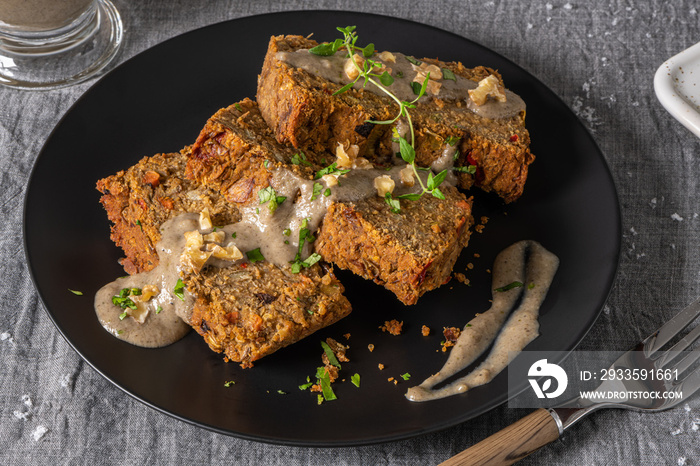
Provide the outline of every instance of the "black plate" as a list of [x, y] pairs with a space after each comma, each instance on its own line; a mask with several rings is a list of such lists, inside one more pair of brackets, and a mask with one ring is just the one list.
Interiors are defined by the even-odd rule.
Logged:
[[[158, 410], [198, 426], [244, 438], [284, 444], [324, 446], [367, 444], [401, 439], [453, 426], [487, 411], [507, 400], [507, 379], [505, 371], [490, 384], [460, 396], [418, 405], [403, 398], [406, 389], [437, 370], [447, 356], [439, 350], [443, 326], [463, 326], [474, 314], [489, 308], [490, 290], [488, 270], [498, 252], [519, 239], [535, 239], [560, 257], [561, 267], [542, 310], [540, 337], [529, 347], [534, 350], [571, 350], [582, 339], [599, 314], [615, 276], [620, 246], [620, 216], [614, 185], [600, 150], [574, 114], [538, 80], [500, 55], [461, 37], [428, 26], [387, 17], [355, 13], [303, 11], [254, 16], [216, 24], [171, 39], [126, 61], [87, 91], [54, 129], [36, 162], [26, 196], [24, 228], [27, 257], [36, 287], [51, 319], [73, 348], [97, 371], [128, 394]], [[119, 341], [101, 329], [93, 312], [92, 295], [101, 285], [124, 273], [116, 263], [121, 254], [109, 239], [109, 224], [99, 202], [94, 182], [157, 152], [176, 151], [193, 141], [208, 117], [218, 109], [253, 94], [270, 35], [314, 33], [317, 40], [331, 40], [338, 36], [335, 26], [357, 25], [361, 43], [373, 41], [379, 50], [397, 50], [414, 55], [461, 61], [467, 66], [485, 65], [499, 69], [508, 86], [528, 102], [528, 123], [536, 156], [524, 197], [507, 207], [491, 196], [477, 195], [476, 217], [489, 216], [486, 232], [473, 234], [471, 244], [456, 266], [472, 280], [471, 288], [454, 281], [423, 297], [418, 305], [406, 308], [384, 289], [340, 272], [354, 309], [353, 315], [316, 335], [259, 361], [253, 369], [243, 370], [212, 352], [194, 332], [179, 342], [163, 349], [141, 349]], [[342, 371], [347, 380], [334, 386], [339, 400], [317, 405], [316, 395], [296, 388], [320, 365], [320, 340], [331, 336], [341, 341], [350, 332], [350, 361]], [[379, 331], [378, 326], [393, 317], [405, 322], [403, 335], [395, 337]], [[432, 336], [422, 337], [419, 330], [424, 323], [433, 329]], [[361, 389], [350, 384], [349, 376], [361, 374]], [[85, 296], [74, 296], [68, 289], [83, 290]], [[401, 381], [397, 386], [386, 381], [391, 376]], [[407, 372], [412, 376], [408, 383], [399, 377]], [[236, 385], [223, 387], [231, 379]]]

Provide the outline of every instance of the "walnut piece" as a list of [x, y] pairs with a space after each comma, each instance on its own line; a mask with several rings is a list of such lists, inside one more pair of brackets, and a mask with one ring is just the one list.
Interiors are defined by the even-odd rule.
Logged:
[[504, 87], [499, 82], [498, 78], [492, 74], [478, 82], [477, 88], [468, 91], [471, 100], [478, 106], [485, 104], [490, 97], [499, 102], [506, 102], [506, 96]]
[[377, 191], [377, 195], [382, 198], [386, 196], [387, 193], [393, 193], [395, 186], [395, 182], [390, 176], [386, 175], [382, 175], [374, 178], [374, 186]]

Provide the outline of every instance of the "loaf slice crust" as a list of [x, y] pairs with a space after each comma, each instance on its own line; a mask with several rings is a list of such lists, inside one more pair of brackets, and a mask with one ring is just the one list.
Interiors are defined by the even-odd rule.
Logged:
[[[297, 341], [337, 321], [351, 312], [350, 303], [343, 294], [344, 289], [328, 264], [317, 263], [293, 275], [287, 267], [279, 267], [267, 262], [242, 262], [222, 267], [206, 266], [198, 273], [184, 266], [181, 277], [186, 287], [196, 300], [189, 323], [213, 350], [224, 353], [225, 359], [239, 362], [242, 367], [251, 367], [255, 361]], [[209, 211], [214, 225], [224, 225], [241, 221], [241, 215], [237, 208], [223, 197], [218, 190], [208, 188], [184, 176], [190, 147], [178, 153], [160, 154], [144, 158], [128, 169], [98, 181], [97, 188], [102, 194], [101, 201], [111, 222], [111, 238], [124, 252], [123, 267], [130, 274], [152, 270], [158, 263], [156, 245], [161, 238], [161, 227], [166, 221], [184, 213], [198, 213], [205, 209]]]
[[[391, 120], [397, 115], [398, 107], [391, 98], [361, 89], [351, 89], [344, 93], [332, 95], [344, 85], [330, 81], [280, 60], [277, 52], [290, 52], [315, 46], [318, 42], [299, 36], [275, 36], [271, 38], [258, 83], [257, 99], [262, 115], [274, 132], [278, 141], [290, 144], [297, 148], [310, 148], [316, 151], [334, 150], [338, 143], [359, 145], [361, 154], [376, 162], [393, 156], [391, 127], [387, 125], [372, 125], [367, 120], [381, 121]], [[439, 160], [445, 150], [447, 141], [459, 140], [456, 166], [475, 166], [476, 173], [458, 173], [459, 186], [466, 189], [474, 185], [486, 191], [494, 191], [507, 202], [512, 202], [522, 195], [529, 167], [534, 158], [529, 149], [530, 137], [524, 123], [525, 115], [524, 111], [512, 117], [495, 119], [485, 118], [467, 109], [462, 101], [442, 98], [438, 96], [424, 96], [411, 114], [416, 133], [416, 160], [420, 165], [429, 166]], [[469, 69], [457, 62], [445, 62], [427, 58], [420, 61], [448, 69], [458, 76], [477, 82], [493, 74], [502, 84], [502, 79], [496, 71], [483, 67]]]
[[[452, 267], [463, 247], [467, 244], [472, 222], [471, 201], [455, 188], [444, 185], [445, 200], [425, 195], [416, 201], [403, 201], [401, 211], [393, 214], [390, 206], [375, 194], [366, 199], [353, 201], [337, 201], [331, 204], [316, 233], [315, 250], [326, 260], [386, 287], [405, 304], [415, 304], [420, 296], [449, 280]], [[190, 154], [188, 173], [203, 184], [217, 188], [228, 201], [241, 206], [257, 202], [258, 192], [273, 183], [273, 170], [284, 169], [303, 179], [313, 180], [315, 173], [333, 162], [336, 158], [327, 152], [317, 153], [310, 150], [301, 151], [277, 142], [272, 131], [265, 122], [255, 102], [246, 99], [216, 113], [201, 132]], [[338, 181], [345, 182], [342, 176]]]

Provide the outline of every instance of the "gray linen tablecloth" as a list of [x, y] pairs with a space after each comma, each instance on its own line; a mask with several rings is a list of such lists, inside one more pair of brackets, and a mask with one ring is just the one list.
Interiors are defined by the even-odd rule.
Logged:
[[[623, 219], [622, 253], [618, 276], [603, 312], [579, 349], [623, 351], [700, 294], [699, 141], [664, 110], [655, 97], [652, 83], [654, 72], [665, 60], [700, 40], [700, 8], [692, 1], [551, 0], [547, 2], [503, 0], [407, 2], [399, 0], [371, 1], [289, 1], [283, 7], [273, 0], [244, 2], [173, 0], [167, 2], [115, 0], [126, 25], [125, 43], [117, 64], [175, 35], [224, 20], [280, 10], [325, 9], [364, 11], [408, 19], [445, 29], [487, 46], [525, 68], [552, 89], [578, 115], [602, 149], [616, 182]], [[448, 430], [404, 441], [367, 447], [326, 449], [274, 446], [215, 434], [160, 414], [122, 393], [81, 360], [54, 327], [41, 305], [32, 283], [23, 251], [22, 228], [23, 200], [32, 165], [52, 128], [93, 81], [67, 89], [49, 92], [24, 92], [0, 88], [0, 277], [0, 464], [250, 464], [273, 465], [310, 464], [436, 464], [519, 419], [525, 412], [502, 407]], [[523, 464], [700, 464], [700, 396], [669, 411], [653, 415], [611, 409], [587, 418], [560, 439], [527, 459]]]

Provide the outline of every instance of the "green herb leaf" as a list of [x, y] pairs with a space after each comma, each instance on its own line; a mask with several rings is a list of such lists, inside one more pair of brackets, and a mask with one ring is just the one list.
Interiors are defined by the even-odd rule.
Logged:
[[330, 196], [331, 194], [331, 190], [332, 189], [328, 188], [324, 191], [323, 195], [326, 197]]
[[436, 187], [431, 191], [431, 193], [434, 197], [439, 199], [444, 200], [446, 199], [443, 193]]
[[82, 296], [83, 294], [83, 292], [81, 291], [69, 289], [67, 290], [74, 294], [78, 296]]
[[411, 164], [415, 161], [415, 150], [404, 137], [400, 137], [399, 140], [400, 154], [402, 158], [406, 163]]
[[524, 284], [518, 281], [515, 281], [511, 283], [502, 287], [496, 288], [495, 291], [499, 292], [503, 292], [508, 291], [515, 288], [522, 287], [523, 285]]
[[287, 228], [285, 229], [284, 229], [282, 233], [286, 236], [290, 236], [291, 234], [291, 229]]
[[384, 86], [388, 87], [392, 85], [394, 81], [394, 78], [386, 71], [384, 71], [380, 77], [380, 81]]
[[304, 261], [302, 263], [303, 266], [307, 268], [310, 267], [321, 260], [322, 259], [321, 255], [317, 253], [313, 253]]
[[265, 259], [262, 254], [259, 247], [250, 251], [246, 252], [246, 255], [250, 262], [253, 263], [264, 261]]
[[449, 170], [445, 169], [440, 172], [434, 177], [434, 186], [437, 187], [441, 185], [445, 179], [448, 171]]
[[399, 213], [401, 209], [399, 200], [393, 198], [391, 193], [387, 192], [385, 195], [385, 201], [389, 206], [392, 213]]
[[406, 60], [413, 64], [417, 66], [419, 66], [423, 63], [422, 62], [410, 56], [405, 56]]
[[370, 57], [374, 54], [375, 50], [375, 47], [373, 43], [369, 43], [363, 50], [363, 55], [365, 58], [369, 58]]
[[237, 103], [235, 103], [234, 106], [239, 112], [244, 112], [244, 111], [241, 105]]
[[326, 373], [325, 377], [319, 379], [322, 390], [323, 398], [325, 401], [329, 401], [336, 400], [337, 398], [334, 392], [331, 387], [330, 379], [327, 373]]
[[224, 385], [226, 388], [230, 387], [235, 384], [235, 381], [231, 380], [230, 381], [226, 381], [224, 384]]
[[180, 300], [185, 301], [184, 295], [185, 287], [184, 283], [183, 282], [179, 277], [173, 290], [173, 294], [180, 299]]
[[422, 194], [423, 193], [406, 193], [408, 194], [404, 194], [397, 196], [397, 198], [402, 199], [410, 200], [412, 201], [416, 201], [421, 198]]
[[286, 395], [287, 393], [285, 391], [281, 390], [277, 390], [277, 393], [281, 395]]
[[316, 172], [314, 179], [319, 179], [325, 175], [334, 174], [344, 175], [351, 171], [348, 169], [337, 169], [337, 162], [333, 162], [333, 163], [326, 167]]
[[462, 138], [454, 136], [450, 136], [445, 139], [445, 141], [446, 143], [451, 146], [455, 146], [460, 140]]
[[327, 343], [322, 341], [321, 344], [322, 347], [326, 356], [331, 364], [339, 368], [340, 370], [341, 366], [336, 357], [334, 353], [330, 347]]
[[[299, 384], [299, 389], [302, 390], [306, 390], [313, 386], [315, 384], [312, 382], [307, 382], [307, 383], [300, 385]], [[308, 381], [308, 378], [307, 379]]]
[[312, 48], [308, 52], [318, 56], [330, 56], [334, 54], [338, 49], [334, 47], [334, 43], [322, 43]]
[[122, 320], [124, 320], [128, 315], [128, 311], [124, 311], [123, 313], [119, 315], [119, 319]]
[[414, 94], [419, 96], [421, 93], [422, 86], [421, 83], [415, 82], [416, 81], [412, 82], [411, 83], [411, 87]]
[[402, 379], [406, 381], [410, 379], [411, 376], [410, 373], [405, 373], [401, 375]]
[[307, 159], [304, 153], [300, 151], [299, 153], [295, 153], [292, 157], [291, 159], [291, 163], [295, 165], [303, 165], [310, 166], [312, 165]]
[[280, 205], [286, 200], [286, 196], [277, 196], [275, 190], [270, 186], [259, 190], [258, 195], [260, 203], [261, 204], [269, 203], [268, 207], [271, 213], [274, 213], [279, 205]]
[[360, 386], [360, 375], [357, 373], [355, 373], [355, 374], [351, 376], [351, 380], [352, 384], [359, 388]]
[[478, 168], [474, 165], [469, 165], [467, 166], [453, 167], [453, 171], [465, 173], [472, 174], [472, 175], [476, 173], [476, 168]]
[[343, 93], [347, 91], [354, 86], [355, 82], [356, 81], [353, 81], [348, 83], [333, 93], [332, 95], [338, 95]]
[[[136, 310], [137, 306], [133, 300], [129, 298], [132, 290], [131, 288], [122, 288], [118, 296], [112, 296], [112, 303], [117, 306], [123, 309], [129, 309]], [[124, 317], [119, 317], [122, 319]]]
[[396, 78], [403, 78], [404, 76], [403, 72], [401, 71], [397, 71], [395, 74]]
[[313, 186], [312, 191], [312, 195], [310, 200], [313, 201], [321, 194], [323, 189], [323, 185], [319, 183], [314, 183]]
[[442, 68], [441, 71], [442, 71], [443, 79], [448, 80], [452, 80], [456, 82], [456, 77], [453, 72], [449, 69], [445, 68]]

